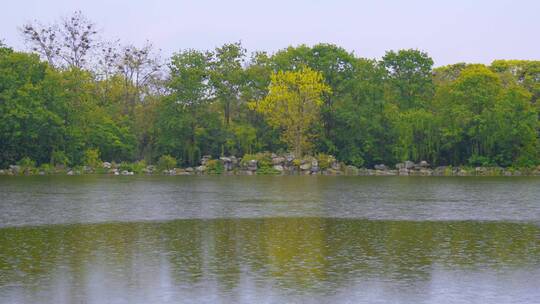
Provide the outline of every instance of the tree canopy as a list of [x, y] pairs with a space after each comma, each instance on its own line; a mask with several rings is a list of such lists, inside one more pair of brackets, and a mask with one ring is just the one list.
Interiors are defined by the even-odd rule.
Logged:
[[203, 155], [241, 155], [260, 151], [334, 154], [340, 161], [358, 166], [372, 166], [379, 163], [392, 164], [406, 160], [418, 161], [426, 160], [435, 165], [475, 165], [534, 166], [540, 164], [540, 102], [540, 61], [516, 60], [496, 60], [490, 65], [462, 63], [433, 68], [433, 61], [426, 52], [413, 49], [390, 51], [379, 60], [362, 58], [336, 45], [326, 44], [292, 46], [273, 53], [261, 52], [248, 53], [239, 41], [205, 51], [188, 49], [181, 50], [164, 60], [149, 42], [142, 46], [99, 41], [95, 25], [79, 12], [72, 17], [50, 25], [28, 24], [21, 29], [32, 51], [25, 53], [0, 44], [0, 168], [28, 158], [41, 163], [82, 164], [90, 151], [105, 161], [131, 161], [143, 159], [154, 164], [163, 154], [175, 157], [181, 165], [195, 165]]

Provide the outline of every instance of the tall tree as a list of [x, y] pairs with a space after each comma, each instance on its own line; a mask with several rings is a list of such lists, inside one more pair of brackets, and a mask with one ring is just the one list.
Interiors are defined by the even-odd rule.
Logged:
[[117, 67], [124, 80], [124, 99], [127, 112], [132, 112], [137, 104], [142, 102], [145, 96], [151, 92], [153, 86], [159, 78], [159, 74], [161, 67], [161, 61], [159, 57], [153, 49], [153, 45], [147, 41], [146, 44], [139, 48], [133, 45], [128, 45], [123, 47], [118, 58]]
[[26, 41], [32, 47], [30, 48], [48, 61], [51, 66], [56, 67], [67, 67], [82, 68], [87, 66], [90, 52], [97, 43], [96, 37], [97, 33], [95, 24], [86, 18], [80, 11], [76, 11], [72, 16], [62, 19], [59, 23], [55, 23], [48, 25], [43, 25], [36, 22], [25, 24], [21, 29]]
[[223, 106], [224, 121], [227, 128], [230, 124], [232, 114], [239, 102], [243, 83], [243, 65], [245, 58], [246, 51], [243, 47], [240, 42], [234, 43], [226, 44], [221, 47], [216, 48], [212, 62], [210, 78], [210, 82], [213, 87], [215, 96]]
[[252, 107], [264, 115], [270, 125], [283, 129], [282, 136], [282, 140], [287, 143], [294, 152], [297, 157], [301, 157], [305, 151], [310, 149], [312, 145], [310, 141], [311, 134], [309, 132], [310, 128], [320, 115], [320, 107], [323, 105], [322, 94], [330, 92], [330, 88], [325, 84], [321, 73], [312, 70], [306, 67], [298, 71], [277, 72], [272, 75], [268, 95], [261, 101], [257, 104], [252, 104]]
[[399, 105], [400, 109], [404, 110], [421, 106], [431, 99], [433, 94], [432, 71], [433, 61], [426, 53], [412, 49], [407, 50], [399, 50], [398, 52], [388, 51], [382, 59], [382, 64], [386, 69], [388, 74], [387, 78], [388, 84], [388, 98]]

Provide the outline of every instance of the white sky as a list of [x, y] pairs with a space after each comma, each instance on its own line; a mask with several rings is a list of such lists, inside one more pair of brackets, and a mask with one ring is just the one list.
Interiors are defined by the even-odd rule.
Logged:
[[306, 44], [311, 45], [321, 42], [337, 44], [359, 56], [379, 59], [387, 50], [405, 48], [416, 48], [426, 51], [434, 58], [436, 66], [460, 62], [474, 62], [489, 63], [495, 59], [527, 59], [540, 60], [540, 0], [516, 0], [512, 1], [494, 0], [381, 0], [377, 1], [329, 0], [278, 0], [268, 1], [244, 0], [214, 1], [210, 0], [188, 1], [158, 0], [151, 1], [135, 0], [95, 0], [91, 1], [63, 0], [4, 0], [0, 8], [0, 38], [7, 44], [18, 49], [25, 49], [18, 27], [28, 21], [37, 20], [47, 23], [80, 10], [100, 27], [105, 38], [119, 38], [123, 41], [141, 44], [147, 39], [163, 51], [163, 55], [167, 56], [176, 51], [187, 48], [210, 49], [228, 42], [241, 41], [249, 51], [259, 50], [274, 51], [291, 45]]

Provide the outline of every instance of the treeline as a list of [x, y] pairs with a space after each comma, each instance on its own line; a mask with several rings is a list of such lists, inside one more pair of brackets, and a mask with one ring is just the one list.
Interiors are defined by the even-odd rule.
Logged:
[[230, 43], [209, 51], [187, 49], [179, 51], [164, 61], [149, 43], [141, 47], [99, 40], [95, 25], [78, 12], [71, 17], [53, 25], [26, 24], [20, 30], [33, 52], [20, 52], [0, 44], [0, 166], [4, 167], [26, 158], [41, 163], [72, 165], [82, 164], [86, 155], [98, 152], [102, 160], [119, 162], [141, 160], [151, 163], [163, 155], [171, 155], [184, 165], [195, 165], [203, 155], [241, 155], [261, 151], [332, 154], [345, 163], [367, 167], [380, 163], [391, 164], [406, 160], [425, 160], [435, 165], [465, 165], [534, 166], [540, 163], [539, 121], [540, 61], [498, 60], [489, 65], [460, 63], [433, 69], [433, 60], [424, 52], [417, 50], [390, 51], [380, 60], [362, 58], [335, 45], [327, 44], [291, 47], [273, 53], [257, 52], [249, 55], [240, 43]]

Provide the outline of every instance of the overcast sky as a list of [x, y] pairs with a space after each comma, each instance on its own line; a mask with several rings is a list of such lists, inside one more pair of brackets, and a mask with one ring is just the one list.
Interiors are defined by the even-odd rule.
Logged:
[[191, 1], [155, 0], [151, 1], [135, 0], [95, 0], [91, 1], [61, 0], [5, 0], [0, 11], [0, 38], [7, 44], [18, 49], [26, 49], [17, 28], [28, 21], [39, 20], [46, 23], [80, 10], [100, 28], [105, 38], [119, 38], [125, 42], [141, 44], [147, 39], [161, 49], [166, 57], [176, 50], [189, 48], [210, 49], [227, 42], [240, 41], [250, 51], [259, 50], [274, 51], [291, 45], [306, 44], [311, 45], [321, 42], [337, 44], [359, 56], [371, 58], [380, 58], [386, 50], [405, 48], [417, 48], [428, 52], [434, 59], [437, 66], [459, 62], [472, 62], [489, 63], [495, 59], [531, 59], [540, 60], [540, 0], [402, 0], [355, 1], [351, 0], [273, 0], [269, 1], [243, 0], [205, 0]]

